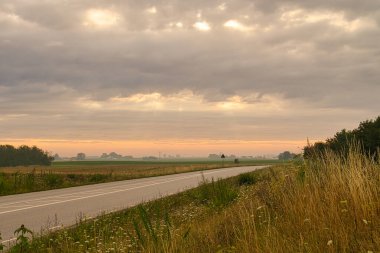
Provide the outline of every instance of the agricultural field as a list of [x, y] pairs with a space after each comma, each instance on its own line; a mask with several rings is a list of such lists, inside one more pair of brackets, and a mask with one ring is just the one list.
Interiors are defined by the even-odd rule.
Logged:
[[232, 160], [225, 161], [205, 160], [191, 160], [161, 161], [77, 161], [55, 162], [50, 166], [4, 167], [0, 167], [0, 196], [5, 195], [39, 191], [91, 184], [133, 179], [158, 176], [211, 169], [227, 167], [254, 165], [267, 165], [281, 162], [277, 160], [242, 160], [237, 164]]
[[27, 239], [12, 248], [10, 252], [19, 252], [21, 246], [27, 252], [60, 252], [64, 253], [87, 252], [228, 252], [361, 252], [371, 253], [380, 251], [380, 164], [357, 151], [352, 151], [346, 158], [329, 152], [324, 157], [306, 161], [299, 161], [291, 164], [277, 165], [261, 170], [218, 181], [204, 182], [197, 188], [121, 211], [104, 215], [90, 220], [82, 219], [73, 227], [57, 231], [31, 241]]

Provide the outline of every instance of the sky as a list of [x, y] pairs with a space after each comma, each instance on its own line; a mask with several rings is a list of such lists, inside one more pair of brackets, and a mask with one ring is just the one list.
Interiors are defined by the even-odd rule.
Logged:
[[168, 0], [1, 0], [0, 5], [0, 144], [35, 145], [64, 156], [72, 156], [79, 152], [94, 155], [114, 151], [127, 155], [143, 156], [164, 153], [191, 156], [205, 156], [211, 153], [246, 155], [274, 154], [286, 150], [301, 152], [308, 139], [312, 141], [324, 140], [343, 128], [354, 129], [361, 121], [378, 117], [380, 105], [380, 1], [376, 0], [327, 0], [236, 0], [232, 1]]

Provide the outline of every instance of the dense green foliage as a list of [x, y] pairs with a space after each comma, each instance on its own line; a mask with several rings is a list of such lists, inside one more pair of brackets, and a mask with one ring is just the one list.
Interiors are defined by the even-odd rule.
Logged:
[[344, 129], [336, 133], [334, 137], [326, 140], [326, 142], [318, 142], [313, 145], [309, 145], [304, 148], [304, 157], [309, 158], [313, 156], [319, 155], [324, 153], [326, 149], [328, 149], [341, 154], [345, 155], [349, 152], [349, 147], [353, 144], [358, 143], [362, 146], [363, 150], [370, 156], [379, 158], [380, 138], [380, 115], [377, 119], [373, 120], [368, 120], [360, 123], [359, 127], [353, 130], [348, 130]]
[[13, 146], [9, 145], [0, 145], [0, 167], [15, 166], [41, 165], [50, 165], [54, 158], [46, 152], [40, 149], [35, 146], [31, 147], [24, 145], [17, 148]]

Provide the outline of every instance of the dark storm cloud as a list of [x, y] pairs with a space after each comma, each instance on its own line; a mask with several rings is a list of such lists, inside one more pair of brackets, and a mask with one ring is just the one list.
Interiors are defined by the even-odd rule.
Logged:
[[[155, 117], [145, 113], [138, 117], [131, 112], [94, 112], [89, 108], [78, 107], [78, 101], [82, 98], [87, 98], [94, 102], [103, 102], [115, 97], [127, 97], [137, 93], [159, 93], [165, 95], [175, 94], [183, 90], [190, 90], [204, 99], [204, 103], [218, 103], [238, 94], [244, 102], [254, 104], [251, 94], [280, 96], [286, 102], [295, 105], [288, 108], [292, 112], [287, 119], [293, 119], [305, 108], [320, 121], [323, 117], [318, 111], [328, 109], [341, 109], [346, 123], [351, 115], [353, 121], [358, 122], [357, 114], [366, 117], [375, 116], [380, 105], [378, 97], [380, 90], [380, 48], [378, 44], [380, 40], [380, 2], [375, 0], [355, 1], [272, 0], [206, 1], [195, 0], [183, 1], [93, 1], [39, 1], [5, 0], [0, 3], [0, 120], [3, 114], [0, 129], [16, 139], [18, 133], [26, 132], [21, 126], [27, 123], [35, 127], [39, 136], [52, 135], [46, 131], [47, 127], [63, 129], [60, 133], [67, 137], [77, 129], [86, 138], [93, 138], [92, 128], [87, 122], [97, 122], [93, 127], [104, 127], [105, 132], [118, 132], [114, 126], [103, 126], [97, 119], [105, 117], [103, 122], [115, 122], [122, 129], [135, 129], [132, 123], [126, 123], [121, 119], [132, 118], [146, 133], [154, 120], [165, 137], [171, 134], [169, 124], [163, 123], [169, 116], [162, 112]], [[196, 126], [190, 123], [196, 119], [202, 129], [206, 129], [216, 122], [223, 122], [225, 115], [221, 113], [214, 119], [209, 112], [196, 112], [177, 121], [174, 125]], [[115, 23], [99, 28], [92, 24], [86, 26], [86, 16], [90, 10], [105, 10], [115, 15]], [[222, 25], [229, 20], [237, 20], [249, 30], [243, 31], [227, 29]], [[231, 139], [234, 135], [232, 130], [241, 125], [247, 135], [254, 128], [244, 127], [242, 115], [229, 130]], [[193, 24], [199, 20], [209, 23], [211, 30], [205, 32], [194, 29]], [[38, 122], [46, 118], [52, 117], [51, 125], [39, 126]], [[210, 131], [199, 131], [198, 137], [210, 136]], [[247, 125], [254, 126], [259, 118], [251, 118]], [[153, 7], [157, 13], [149, 13], [148, 9]], [[77, 122], [69, 126], [64, 122]], [[28, 115], [15, 118], [11, 115]], [[306, 120], [306, 115], [298, 121]]]

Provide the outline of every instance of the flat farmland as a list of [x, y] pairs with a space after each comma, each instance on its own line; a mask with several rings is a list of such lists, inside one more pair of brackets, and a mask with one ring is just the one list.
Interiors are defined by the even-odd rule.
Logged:
[[55, 162], [50, 166], [6, 167], [0, 168], [0, 195], [6, 195], [63, 188], [84, 185], [108, 182], [133, 179], [166, 175], [205, 170], [228, 167], [255, 165], [267, 165], [279, 163], [277, 160], [242, 160], [237, 164], [232, 160], [219, 161], [215, 160], [208, 160], [168, 160], [146, 161], [139, 160], [129, 161], [65, 161]]

